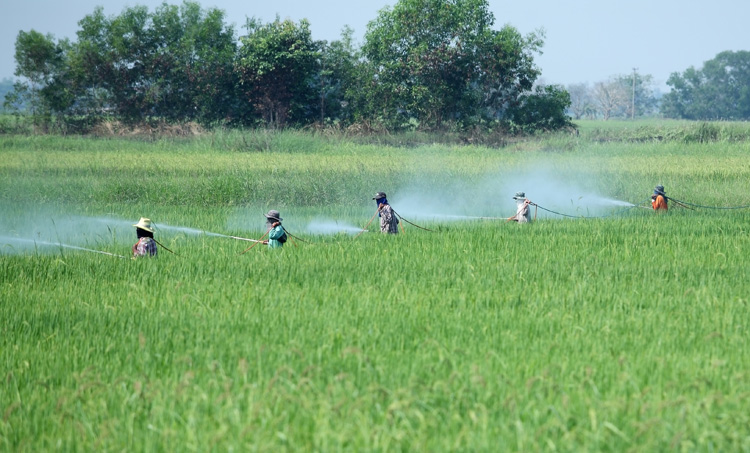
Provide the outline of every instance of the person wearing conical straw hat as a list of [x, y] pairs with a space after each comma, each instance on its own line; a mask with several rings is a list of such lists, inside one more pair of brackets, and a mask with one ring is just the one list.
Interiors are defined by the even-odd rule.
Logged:
[[269, 248], [281, 248], [288, 238], [286, 232], [281, 224], [282, 219], [278, 210], [270, 210], [265, 215], [267, 220], [266, 225], [268, 232], [268, 240], [264, 241], [264, 243], [268, 244]]
[[134, 258], [143, 256], [154, 257], [158, 255], [157, 244], [154, 238], [154, 228], [150, 218], [141, 217], [137, 224], [133, 225], [136, 229], [138, 241], [132, 248]]
[[398, 234], [398, 227], [399, 221], [388, 201], [385, 192], [377, 192], [372, 199], [375, 200], [378, 207], [378, 215], [380, 219], [380, 232], [387, 234]]
[[514, 221], [520, 223], [531, 223], [531, 215], [529, 206], [532, 202], [528, 199], [527, 199], [524, 192], [517, 192], [513, 197], [517, 204], [517, 210], [515, 215], [508, 218], [508, 221]]
[[651, 198], [652, 207], [654, 211], [668, 211], [668, 206], [667, 197], [663, 185], [657, 185], [655, 188]]

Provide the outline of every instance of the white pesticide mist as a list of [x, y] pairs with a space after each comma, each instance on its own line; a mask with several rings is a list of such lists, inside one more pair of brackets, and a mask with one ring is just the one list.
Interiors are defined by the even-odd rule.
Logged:
[[[588, 178], [562, 176], [553, 166], [537, 162], [532, 166], [507, 171], [499, 170], [495, 173], [476, 180], [465, 181], [455, 180], [441, 181], [438, 187], [431, 187], [423, 185], [418, 181], [396, 193], [388, 194], [389, 201], [396, 211], [407, 219], [424, 219], [438, 221], [448, 221], [482, 219], [504, 219], [514, 214], [516, 210], [516, 203], [513, 197], [516, 192], [524, 192], [527, 198], [542, 207], [571, 216], [598, 216], [611, 214], [618, 209], [633, 207], [631, 203], [606, 197], [596, 192], [596, 182]], [[539, 208], [536, 212], [538, 218], [562, 218]]]
[[107, 217], [88, 217], [71, 213], [63, 207], [35, 206], [23, 207], [2, 205], [0, 209], [14, 213], [0, 218], [0, 254], [20, 254], [35, 251], [39, 253], [54, 253], [56, 249], [64, 248], [124, 257], [97, 249], [110, 248], [115, 242], [125, 253], [129, 252], [122, 244], [122, 239], [127, 237], [128, 241], [134, 239], [132, 221], [121, 220]]
[[5, 218], [0, 223], [0, 232], [5, 233], [5, 237], [9, 237], [34, 240], [40, 243], [47, 242], [56, 244], [60, 243], [80, 245], [89, 244], [111, 243], [117, 234], [117, 230], [123, 228], [126, 224], [130, 229], [133, 222], [118, 221], [84, 217], [76, 215], [52, 212], [48, 210], [28, 209], [22, 215], [18, 215], [11, 219]]
[[64, 248], [102, 254], [122, 258], [128, 258], [125, 256], [111, 253], [103, 251], [86, 248], [63, 243], [57, 243], [28, 239], [0, 236], [0, 244], [2, 244], [0, 251], [0, 255], [9, 252], [7, 251], [18, 252], [26, 251], [30, 249], [38, 249], [38, 247], [47, 247]]
[[[125, 258], [125, 256], [96, 249], [112, 249], [113, 245], [124, 254], [129, 254], [131, 245], [137, 241], [135, 226], [137, 219], [119, 219], [113, 216], [89, 217], [61, 212], [51, 207], [19, 209], [14, 215], [0, 218], [0, 255], [13, 255], [29, 253], [56, 253], [62, 248], [97, 253]], [[169, 225], [154, 221], [156, 236], [180, 234], [195, 236], [200, 235], [237, 239], [247, 239], [190, 227]]]
[[361, 228], [348, 223], [334, 220], [326, 220], [318, 219], [310, 222], [306, 227], [305, 231], [311, 234], [328, 235], [343, 233], [350, 234], [358, 234], [363, 231]]
[[169, 231], [182, 233], [190, 235], [203, 235], [217, 237], [230, 237], [227, 235], [206, 231], [194, 228], [189, 227], [175, 226], [163, 224], [155, 224], [156, 231]]
[[248, 206], [246, 207], [236, 208], [227, 216], [226, 225], [227, 231], [245, 231], [249, 234], [264, 234], [267, 230], [267, 220], [264, 215], [268, 210], [273, 209], [280, 211], [282, 222], [286, 230], [292, 233], [303, 231], [304, 225], [300, 219], [299, 213], [292, 208], [288, 208], [285, 206], [273, 206], [269, 208], [254, 206]]
[[[13, 215], [0, 216], [0, 254], [20, 254], [35, 250], [39, 253], [54, 253], [55, 247], [110, 254], [96, 249], [111, 249], [113, 244], [127, 254], [131, 245], [137, 240], [134, 225], [139, 219], [123, 219], [112, 216], [86, 216], [78, 214], [72, 214], [63, 207], [38, 206], [18, 208], [0, 207], [0, 211], [13, 212]], [[224, 237], [230, 236], [189, 227], [175, 226], [153, 222], [157, 233], [182, 233], [188, 235], [201, 235]]]
[[586, 197], [587, 201], [593, 205], [598, 205], [606, 207], [633, 207], [637, 206], [632, 203], [620, 200], [602, 197], [590, 196]]
[[[190, 227], [169, 225], [153, 221], [153, 226], [157, 234], [160, 232], [167, 232], [182, 233], [188, 235], [203, 235], [217, 237], [231, 237], [224, 234], [207, 231], [196, 228]], [[110, 229], [118, 228], [127, 230], [127, 234], [132, 235], [135, 239], [134, 226], [136, 221], [123, 220], [104, 217], [89, 218], [87, 219], [80, 217], [77, 219], [92, 222], [97, 222], [103, 225], [105, 225]]]

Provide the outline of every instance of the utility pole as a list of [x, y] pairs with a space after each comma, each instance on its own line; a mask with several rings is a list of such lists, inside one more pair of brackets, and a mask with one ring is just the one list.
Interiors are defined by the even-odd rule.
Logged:
[[632, 94], [632, 101], [631, 108], [632, 106], [631, 115], [631, 120], [634, 119], [635, 111], [635, 91], [637, 72], [638, 68], [633, 68], [633, 73]]

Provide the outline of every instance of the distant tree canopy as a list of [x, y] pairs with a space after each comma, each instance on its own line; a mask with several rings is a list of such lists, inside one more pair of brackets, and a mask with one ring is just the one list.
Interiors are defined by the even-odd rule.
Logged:
[[345, 125], [357, 122], [377, 123], [391, 130], [416, 127], [426, 130], [484, 127], [529, 132], [570, 126], [570, 119], [564, 114], [571, 101], [563, 87], [533, 87], [540, 73], [532, 58], [544, 45], [540, 32], [523, 36], [510, 25], [493, 31], [494, 18], [486, 0], [400, 0], [369, 24], [362, 49], [354, 49], [351, 29], [345, 29], [339, 42], [313, 41], [308, 21], [277, 20], [266, 24], [251, 18], [245, 25], [246, 34], [237, 38], [233, 28], [224, 24], [224, 12], [215, 8], [203, 10], [197, 2], [186, 1], [180, 6], [163, 4], [151, 13], [145, 6], [128, 7], [117, 16], [105, 16], [101, 7], [79, 21], [78, 42], [59, 41], [35, 31], [20, 31], [16, 43], [16, 75], [23, 79], [6, 98], [6, 107], [32, 107], [32, 112], [44, 121], [81, 122], [89, 124], [105, 117], [133, 123], [145, 121], [196, 121], [207, 124], [265, 125], [271, 127], [302, 126], [316, 122], [334, 122]]
[[264, 25], [253, 19], [247, 23], [248, 34], [241, 38], [241, 43], [235, 68], [239, 76], [240, 86], [243, 96], [253, 107], [265, 124], [273, 126], [283, 126], [290, 120], [296, 124], [310, 122], [317, 97], [314, 88], [314, 77], [320, 57], [319, 44], [312, 40], [308, 21], [302, 20], [298, 25], [289, 20], [281, 21], [277, 17], [276, 21]]
[[750, 120], [750, 51], [727, 51], [719, 53], [714, 59], [705, 62], [702, 69], [689, 68], [681, 74], [673, 73], [667, 81], [672, 90], [663, 97], [662, 112], [666, 117], [699, 120], [714, 120], [718, 119], [735, 120]]
[[[5, 79], [0, 80], [0, 100], [5, 99], [6, 95], [12, 92], [14, 88], [13, 87], [14, 83], [12, 79], [8, 78], [3, 78]], [[3, 111], [4, 107], [0, 104], [0, 111]]]
[[388, 124], [394, 126], [414, 118], [429, 127], [440, 127], [448, 120], [471, 125], [482, 119], [492, 119], [505, 116], [507, 112], [518, 106], [522, 95], [530, 91], [540, 72], [533, 64], [533, 54], [539, 51], [543, 43], [541, 37], [533, 33], [525, 37], [508, 24], [500, 31], [491, 30], [494, 20], [486, 0], [401, 0], [391, 9], [385, 8], [368, 27], [363, 52], [370, 67], [372, 82], [365, 87], [370, 98], [371, 113], [380, 117]]
[[224, 13], [215, 9], [203, 11], [197, 3], [185, 2], [181, 7], [163, 4], [151, 14], [143, 5], [125, 9], [121, 15], [109, 18], [104, 16], [100, 7], [79, 22], [78, 42], [72, 53], [74, 78], [70, 81], [77, 93], [78, 104], [89, 114], [109, 108], [118, 116], [128, 121], [137, 121], [146, 116], [156, 116], [168, 120], [192, 120], [209, 121], [221, 119], [225, 110], [233, 102], [235, 79], [233, 65], [236, 49], [233, 29], [224, 25]]

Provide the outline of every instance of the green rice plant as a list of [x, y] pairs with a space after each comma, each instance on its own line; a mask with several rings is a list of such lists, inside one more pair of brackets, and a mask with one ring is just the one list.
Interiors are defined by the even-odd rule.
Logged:
[[[589, 212], [573, 202], [550, 206], [575, 216], [616, 215], [600, 218], [562, 218], [540, 210], [537, 221], [525, 226], [503, 220], [515, 210], [503, 182], [521, 174], [530, 182], [534, 173], [582, 187], [584, 192], [632, 202], [648, 198], [655, 183], [663, 183], [675, 198], [712, 205], [750, 204], [745, 143], [604, 143], [586, 140], [556, 153], [560, 139], [499, 149], [434, 145], [412, 148], [392, 148], [323, 141], [298, 151], [311, 138], [284, 137], [288, 151], [248, 152], [206, 145], [205, 138], [175, 143], [29, 137], [0, 139], [1, 236], [37, 239], [34, 247], [2, 246], [0, 254], [0, 359], [4, 379], [0, 391], [0, 449], [9, 451], [216, 450], [623, 451], [699, 450], [740, 451], [749, 449], [747, 320], [750, 308], [748, 293], [749, 211], [672, 208], [663, 216], [641, 208]], [[306, 227], [323, 218], [363, 228], [376, 210], [370, 194], [386, 189], [395, 210], [431, 232], [404, 222], [399, 236], [380, 235], [373, 224], [362, 234], [315, 234]], [[132, 225], [143, 215], [155, 220], [157, 240], [176, 254], [160, 249], [158, 258], [133, 260], [40, 243], [59, 241], [128, 257], [136, 236]], [[293, 238], [279, 251], [261, 245], [241, 254], [251, 243], [210, 233], [258, 239], [265, 233], [263, 212], [278, 208]], [[407, 204], [408, 195], [421, 187], [463, 215], [480, 214], [490, 218], [416, 217], [418, 203]], [[547, 194], [538, 187], [521, 187], [543, 207]]]

